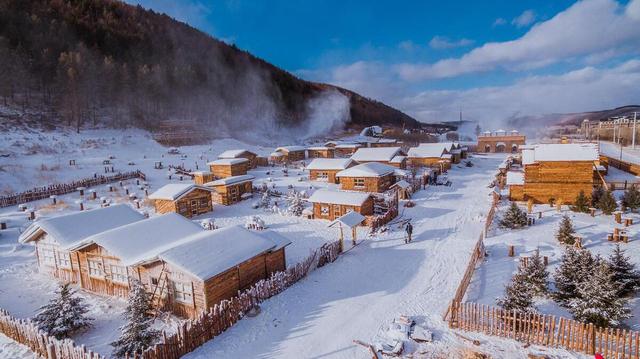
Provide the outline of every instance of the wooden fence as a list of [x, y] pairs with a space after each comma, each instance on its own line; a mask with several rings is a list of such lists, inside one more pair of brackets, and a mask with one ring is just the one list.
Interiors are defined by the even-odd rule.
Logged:
[[318, 267], [336, 260], [340, 252], [339, 242], [335, 241], [324, 245], [314, 251], [303, 261], [284, 271], [275, 273], [268, 279], [259, 281], [250, 288], [240, 293], [234, 298], [220, 302], [196, 318], [184, 323], [175, 334], [169, 335], [163, 333], [161, 342], [148, 349], [141, 355], [135, 355], [130, 357], [145, 359], [176, 359], [194, 350], [208, 341], [221, 334], [240, 320], [252, 309], [265, 300], [281, 292], [308, 275], [309, 272]]
[[602, 354], [606, 358], [627, 359], [640, 359], [640, 332], [609, 328], [602, 328], [561, 317], [536, 313], [519, 313], [515, 311], [507, 311], [500, 308], [474, 303], [464, 303], [453, 301], [450, 307], [450, 327], [492, 335], [515, 340], [526, 343], [565, 349], [592, 355], [596, 353]]
[[12, 317], [9, 313], [4, 310], [0, 309], [0, 332], [15, 341], [28, 347], [35, 353], [41, 357], [48, 359], [104, 359], [104, 357], [88, 350], [83, 346], [76, 346], [73, 341], [68, 339], [64, 340], [59, 340], [44, 333], [38, 329], [36, 325], [29, 320], [23, 320]]
[[136, 178], [146, 180], [145, 174], [139, 170], [130, 172], [118, 173], [110, 176], [96, 175], [93, 177], [61, 184], [55, 184], [44, 187], [35, 188], [27, 191], [0, 197], [0, 208], [11, 206], [47, 198], [52, 195], [61, 195], [71, 193], [77, 190], [78, 187], [88, 187]]

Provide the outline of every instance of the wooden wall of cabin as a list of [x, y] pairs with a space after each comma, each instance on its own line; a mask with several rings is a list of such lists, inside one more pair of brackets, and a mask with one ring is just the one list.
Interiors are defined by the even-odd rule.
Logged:
[[205, 213], [211, 212], [213, 209], [211, 192], [210, 191], [197, 188], [188, 194], [176, 201], [176, 213], [180, 214], [188, 218]]
[[334, 156], [336, 157], [343, 158], [349, 157], [354, 154], [357, 150], [359, 148], [335, 148], [334, 152]]
[[177, 207], [176, 202], [172, 200], [168, 200], [156, 199], [155, 201], [154, 199], [154, 204], [155, 212], [159, 214], [163, 214], [173, 212], [177, 212]]
[[313, 181], [317, 181], [321, 173], [326, 173], [328, 183], [332, 183], [336, 184], [339, 183], [339, 179], [335, 175], [341, 170], [309, 170], [309, 179]]
[[330, 148], [329, 148], [325, 150], [307, 150], [308, 158], [333, 158], [334, 156], [334, 149]]
[[277, 250], [266, 254], [266, 265], [267, 277], [276, 272], [282, 271], [286, 270], [286, 260], [285, 249], [284, 247]]
[[395, 142], [384, 142], [382, 143], [371, 143], [370, 146], [372, 148], [393, 147], [397, 147], [401, 144], [399, 144]]
[[[389, 187], [395, 183], [395, 178], [394, 174], [389, 174], [384, 176], [378, 177], [340, 177], [341, 190], [351, 190], [365, 192], [373, 192], [380, 193], [386, 191]], [[365, 186], [356, 186], [356, 181], [363, 180]]]
[[224, 205], [231, 205], [238, 202], [242, 200], [241, 197], [244, 193], [252, 193], [252, 181], [248, 181], [241, 183], [233, 184], [226, 186], [222, 185], [214, 187], [216, 193], [214, 194], [213, 199], [215, 202]]
[[422, 158], [414, 157], [410, 157], [408, 158], [408, 162], [411, 166], [420, 167], [438, 167], [439, 165], [439, 161], [442, 159], [439, 157], [434, 157]]
[[238, 158], [245, 158], [249, 160], [248, 167], [248, 168], [252, 169], [257, 167], [258, 165], [258, 156], [255, 154], [251, 152], [246, 151], [241, 154]]
[[529, 165], [525, 165], [525, 173], [524, 200], [532, 199], [536, 203], [546, 203], [552, 198], [556, 200], [561, 200], [566, 204], [571, 204], [582, 190], [589, 197], [594, 187], [593, 162], [589, 161], [549, 161], [547, 162], [539, 162]]
[[244, 175], [248, 174], [247, 173], [248, 168], [250, 165], [251, 164], [248, 162], [236, 164], [226, 165], [211, 165], [210, 169], [213, 174], [215, 178], [225, 178], [235, 176]]
[[600, 163], [606, 167], [610, 166], [632, 174], [637, 176], [640, 175], [640, 165], [635, 164], [628, 162], [619, 160], [611, 157], [605, 156], [600, 156]]
[[522, 185], [510, 185], [509, 188], [509, 199], [512, 201], [523, 201], [524, 199], [524, 186]]
[[334, 220], [345, 214], [349, 211], [354, 211], [359, 213], [365, 216], [373, 214], [373, 200], [370, 196], [361, 206], [342, 205], [338, 204], [324, 203], [314, 203], [313, 206], [314, 218], [319, 219]]
[[388, 164], [394, 167], [402, 169], [406, 169], [407, 165], [407, 160], [406, 158], [399, 162], [389, 162]]
[[111, 254], [99, 245], [93, 244], [72, 253], [72, 258], [77, 264], [76, 268], [79, 270], [79, 283], [82, 288], [98, 294], [127, 298], [129, 293], [130, 279], [135, 277], [135, 273], [128, 267], [123, 265], [120, 259]]
[[286, 161], [291, 162], [293, 162], [305, 160], [305, 150], [301, 150], [303, 151], [290, 151], [286, 153]]
[[204, 185], [205, 183], [210, 182], [214, 180], [214, 177], [212, 173], [208, 172], [206, 173], [196, 173], [194, 176], [194, 183], [198, 185]]
[[39, 271], [48, 274], [64, 283], [79, 284], [80, 278], [78, 261], [74, 258], [74, 254], [66, 250], [62, 250], [58, 244], [53, 242], [47, 241], [47, 235], [44, 234], [35, 239], [35, 250]]

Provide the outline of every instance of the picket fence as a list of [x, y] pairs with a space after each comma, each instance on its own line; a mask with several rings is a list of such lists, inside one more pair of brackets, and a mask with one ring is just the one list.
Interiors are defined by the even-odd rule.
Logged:
[[59, 340], [46, 334], [38, 329], [36, 325], [29, 320], [19, 319], [13, 317], [6, 311], [0, 308], [0, 332], [15, 341], [28, 347], [35, 353], [41, 357], [48, 359], [102, 359], [106, 358], [85, 348], [84, 346], [76, 346], [72, 340]]
[[78, 187], [89, 187], [126, 180], [134, 178], [139, 178], [146, 181], [146, 175], [139, 170], [129, 172], [119, 173], [110, 176], [100, 175], [96, 175], [93, 177], [60, 184], [55, 184], [44, 187], [35, 188], [24, 192], [16, 193], [0, 197], [0, 208], [16, 205], [29, 202], [48, 198], [52, 195], [61, 195], [76, 192]]
[[502, 308], [468, 302], [464, 303], [453, 301], [450, 307], [450, 316], [449, 323], [450, 327], [511, 339], [526, 343], [556, 348], [560, 348], [592, 355], [596, 353], [602, 354], [605, 358], [628, 359], [640, 359], [640, 332], [630, 330], [596, 327], [592, 324], [588, 324], [561, 317], [536, 313], [522, 313], [504, 310]]

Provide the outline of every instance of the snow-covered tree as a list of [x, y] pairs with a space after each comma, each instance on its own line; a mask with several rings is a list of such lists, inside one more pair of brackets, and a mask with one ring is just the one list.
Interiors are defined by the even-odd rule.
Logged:
[[633, 185], [628, 189], [626, 190], [621, 199], [623, 206], [627, 207], [633, 211], [636, 211], [640, 206], [640, 191]]
[[625, 251], [621, 249], [618, 244], [608, 259], [608, 263], [613, 273], [613, 279], [619, 286], [618, 296], [625, 296], [635, 292], [636, 290], [640, 289], [640, 273], [636, 270], [635, 266], [625, 254]]
[[616, 326], [620, 325], [622, 320], [630, 317], [630, 311], [627, 305], [628, 300], [618, 295], [619, 287], [618, 283], [613, 278], [614, 273], [605, 261], [600, 261], [594, 269], [590, 276], [577, 288], [577, 296], [569, 300], [568, 304], [568, 308], [576, 320], [583, 322], [590, 323], [601, 327]]
[[538, 250], [536, 250], [533, 256], [529, 258], [527, 265], [521, 269], [523, 279], [535, 295], [542, 295], [547, 293], [548, 289], [548, 280], [549, 274], [545, 267], [543, 259]]
[[513, 276], [511, 281], [505, 288], [505, 295], [497, 300], [497, 304], [505, 310], [515, 310], [519, 312], [525, 313], [534, 311], [533, 302], [534, 293], [531, 286], [528, 285], [522, 272], [521, 266], [519, 267], [518, 272]]
[[123, 357], [127, 352], [131, 355], [135, 353], [141, 353], [155, 342], [159, 336], [159, 331], [152, 329], [153, 317], [151, 314], [152, 304], [150, 296], [142, 284], [137, 280], [132, 282], [132, 287], [129, 295], [128, 302], [125, 312], [125, 316], [126, 324], [120, 327], [121, 333], [119, 339], [110, 344], [114, 347], [114, 356], [119, 357]]
[[572, 222], [569, 216], [564, 215], [561, 220], [560, 224], [556, 233], [556, 239], [560, 242], [564, 244], [573, 245], [575, 242], [574, 236], [575, 231], [573, 227]]
[[554, 273], [554, 278], [556, 291], [553, 294], [554, 299], [560, 304], [564, 306], [568, 306], [570, 300], [579, 296], [578, 289], [584, 282], [588, 280], [599, 260], [600, 259], [592, 256], [590, 251], [583, 249], [577, 249], [573, 247], [567, 247], [561, 259], [561, 263]]
[[597, 187], [592, 191], [591, 200], [591, 206], [596, 208], [598, 207], [598, 203], [605, 192], [603, 188], [601, 187]]
[[512, 202], [509, 208], [505, 213], [500, 222], [501, 226], [506, 228], [513, 229], [523, 227], [527, 225], [527, 216], [525, 212], [517, 206], [516, 202]]
[[91, 326], [92, 318], [87, 317], [87, 313], [89, 309], [83, 298], [76, 295], [75, 291], [71, 288], [69, 284], [62, 284], [56, 292], [56, 296], [47, 304], [40, 308], [40, 312], [36, 316], [33, 321], [40, 329], [59, 339], [66, 338], [76, 331]]
[[590, 199], [586, 197], [585, 193], [581, 190], [575, 200], [573, 205], [570, 207], [572, 211], [577, 212], [588, 213], [589, 211], [590, 203]]
[[605, 191], [600, 198], [597, 204], [597, 208], [598, 208], [603, 211], [604, 214], [609, 215], [613, 213], [617, 208], [617, 204], [615, 199], [611, 191]]
[[271, 208], [271, 195], [267, 189], [266, 191], [264, 191], [260, 200], [259, 205], [260, 208], [269, 209]]
[[287, 199], [287, 214], [295, 216], [301, 216], [304, 209], [304, 202], [302, 193], [295, 190], [291, 190], [287, 196], [286, 201]]

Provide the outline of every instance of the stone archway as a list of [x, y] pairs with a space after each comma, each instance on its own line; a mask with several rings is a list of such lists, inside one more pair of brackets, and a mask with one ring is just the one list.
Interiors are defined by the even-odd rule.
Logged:
[[484, 152], [487, 153], [491, 152], [491, 146], [488, 144], [486, 144], [484, 148]]
[[503, 143], [498, 143], [495, 148], [496, 148], [495, 152], [498, 153], [504, 153], [506, 150], [506, 145]]
[[516, 144], [512, 144], [511, 148], [511, 152], [514, 153], [516, 153], [518, 150], [518, 145]]

